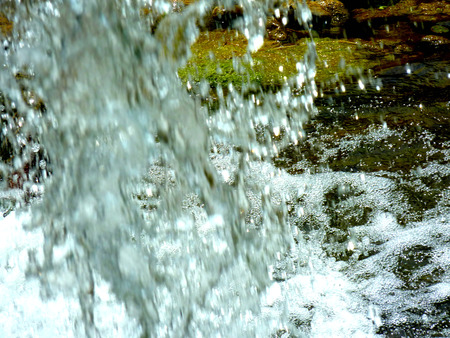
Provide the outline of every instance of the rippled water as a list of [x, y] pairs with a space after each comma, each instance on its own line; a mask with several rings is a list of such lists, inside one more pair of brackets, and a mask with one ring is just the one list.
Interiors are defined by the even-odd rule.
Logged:
[[[194, 93], [179, 81], [177, 71], [190, 56], [189, 46], [199, 34], [196, 23], [216, 4], [199, 1], [178, 13], [168, 2], [154, 2], [149, 16], [142, 17], [139, 10], [146, 2], [106, 1], [41, 1], [11, 6], [16, 28], [2, 55], [2, 92], [9, 100], [2, 111], [23, 114], [3, 126], [3, 136], [9, 138], [17, 157], [2, 166], [3, 201], [32, 201], [30, 208], [24, 202], [1, 223], [3, 243], [0, 294], [9, 294], [0, 305], [4, 335], [141, 336], [380, 336], [448, 335], [449, 274], [449, 141], [445, 131], [449, 123], [448, 98], [437, 100], [435, 108], [423, 98], [404, 99], [388, 103], [392, 81], [400, 88], [394, 72], [383, 74], [387, 92], [375, 91], [329, 99], [316, 98], [314, 43], [297, 65], [298, 73], [272, 94], [245, 83], [239, 91], [232, 87], [217, 89], [217, 105], [208, 108], [201, 101], [210, 94], [208, 83], [202, 81]], [[249, 53], [260, 46], [269, 3], [244, 1], [244, 17], [238, 28], [249, 38]], [[450, 69], [436, 64], [435, 80], [446, 88]], [[298, 21], [307, 25], [310, 13], [305, 9], [298, 12]], [[11, 127], [22, 118], [23, 125], [18, 132]]]

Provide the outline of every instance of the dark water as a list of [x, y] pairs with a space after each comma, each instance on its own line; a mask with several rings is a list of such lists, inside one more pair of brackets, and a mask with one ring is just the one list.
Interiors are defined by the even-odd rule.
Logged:
[[[335, 184], [325, 191], [322, 207], [328, 216], [328, 225], [323, 233], [322, 246], [326, 254], [346, 263], [346, 275], [361, 286], [362, 293], [379, 306], [382, 322], [376, 333], [391, 336], [446, 336], [450, 324], [446, 316], [448, 297], [444, 296], [447, 280], [445, 269], [434, 264], [448, 248], [448, 238], [444, 235], [448, 225], [448, 195], [450, 184], [449, 153], [450, 108], [449, 101], [449, 62], [435, 61], [386, 69], [376, 76], [384, 83], [381, 89], [371, 88], [364, 92], [356, 90], [346, 95], [332, 94], [315, 102], [319, 112], [305, 127], [305, 140], [298, 145], [285, 148], [273, 162], [293, 175], [333, 175], [337, 172], [345, 172], [355, 176], [385, 179], [393, 186], [383, 191], [368, 193], [359, 183]], [[357, 237], [363, 244], [360, 252], [349, 252], [343, 245]], [[300, 223], [301, 228], [311, 231], [324, 226], [307, 218]], [[389, 217], [373, 228], [378, 233], [369, 235], [376, 213]], [[404, 70], [413, 69], [412, 75]], [[382, 226], [383, 222], [392, 223]]]

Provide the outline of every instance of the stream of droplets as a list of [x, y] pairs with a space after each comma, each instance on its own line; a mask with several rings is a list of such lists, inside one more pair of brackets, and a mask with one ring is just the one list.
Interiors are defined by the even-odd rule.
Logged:
[[[150, 35], [149, 24], [139, 16], [139, 9], [144, 3], [117, 0], [75, 1], [42, 1], [17, 3], [15, 7], [15, 41], [6, 55], [9, 76], [21, 71], [32, 76], [27, 83], [45, 103], [45, 113], [39, 114], [22, 104], [33, 133], [50, 158], [47, 169], [53, 173], [46, 183], [44, 197], [33, 209], [31, 228], [41, 228], [44, 234], [44, 252], [31, 253], [29, 273], [40, 277], [43, 295], [49, 296], [61, 290], [79, 297], [84, 334], [96, 336], [94, 309], [96, 277], [106, 281], [117, 298], [138, 321], [143, 334], [149, 336], [217, 336], [266, 335], [274, 330], [274, 321], [259, 320], [260, 296], [271, 282], [268, 268], [289, 245], [290, 231], [286, 224], [286, 210], [283, 203], [271, 201], [269, 185], [247, 181], [250, 161], [271, 157], [278, 149], [270, 142], [257, 142], [256, 125], [269, 129], [284, 127], [287, 142], [296, 141], [301, 124], [313, 112], [314, 70], [314, 46], [298, 64], [299, 74], [275, 94], [248, 94], [250, 85], [244, 85], [241, 93], [227, 87], [229, 95], [220, 97], [220, 107], [213, 113], [200, 106], [200, 100], [189, 95], [177, 76], [177, 70], [189, 57], [190, 47], [199, 33], [196, 23], [217, 3], [200, 1], [188, 6], [183, 12], [172, 15], [169, 2], [159, 1], [152, 4], [153, 16], [164, 16], [155, 31]], [[245, 15], [240, 28], [249, 39], [249, 52], [258, 48], [263, 38], [269, 3], [243, 1]], [[140, 179], [150, 167], [146, 197], [158, 199], [156, 210], [143, 215], [132, 197], [138, 195], [143, 185]], [[251, 219], [249, 199], [245, 191], [256, 190], [262, 199], [257, 218]], [[218, 171], [212, 158], [228, 154], [230, 162], [226, 168]], [[6, 93], [11, 97], [19, 97], [20, 89], [15, 85]], [[300, 87], [302, 94], [292, 98], [291, 83]], [[276, 175], [273, 168], [261, 174], [268, 178]], [[301, 12], [306, 25], [308, 15]]]

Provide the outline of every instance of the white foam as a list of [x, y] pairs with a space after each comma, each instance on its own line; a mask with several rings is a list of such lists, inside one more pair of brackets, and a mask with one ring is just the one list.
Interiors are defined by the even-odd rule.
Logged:
[[[60, 293], [50, 300], [43, 300], [40, 296], [40, 286], [39, 281], [33, 278], [26, 278], [25, 274], [28, 262], [28, 250], [41, 250], [43, 239], [42, 233], [38, 230], [31, 232], [24, 230], [23, 225], [33, 216], [30, 212], [18, 214], [12, 211], [8, 216], [0, 220], [0, 337], [76, 337], [83, 333], [80, 329], [80, 307], [77, 299]], [[96, 284], [96, 305], [94, 310], [97, 330], [104, 336], [120, 336], [135, 337], [139, 336], [140, 331], [135, 321], [128, 317], [124, 307], [115, 300], [106, 284], [99, 279]]]

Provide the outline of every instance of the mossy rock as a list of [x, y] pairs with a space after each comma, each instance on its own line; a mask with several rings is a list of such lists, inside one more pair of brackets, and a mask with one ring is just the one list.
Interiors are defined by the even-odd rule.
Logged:
[[[211, 87], [232, 85], [236, 88], [242, 88], [242, 84], [259, 84], [263, 89], [279, 87], [290, 78], [298, 74], [297, 63], [301, 62], [308, 47], [309, 39], [305, 38], [289, 44], [284, 44], [274, 41], [265, 40], [263, 46], [256, 52], [251, 54], [251, 62], [247, 50], [247, 40], [242, 34], [232, 30], [218, 30], [210, 32], [203, 32], [192, 47], [192, 56], [184, 68], [179, 69], [180, 79], [185, 83], [189, 81], [195, 83], [204, 79], [208, 81]], [[318, 38], [314, 40], [317, 55], [317, 72], [315, 78], [316, 82], [329, 83], [339, 81], [339, 79], [359, 74], [364, 70], [379, 66], [383, 58], [369, 57], [374, 53], [368, 47], [358, 41], [340, 40], [325, 38]]]

